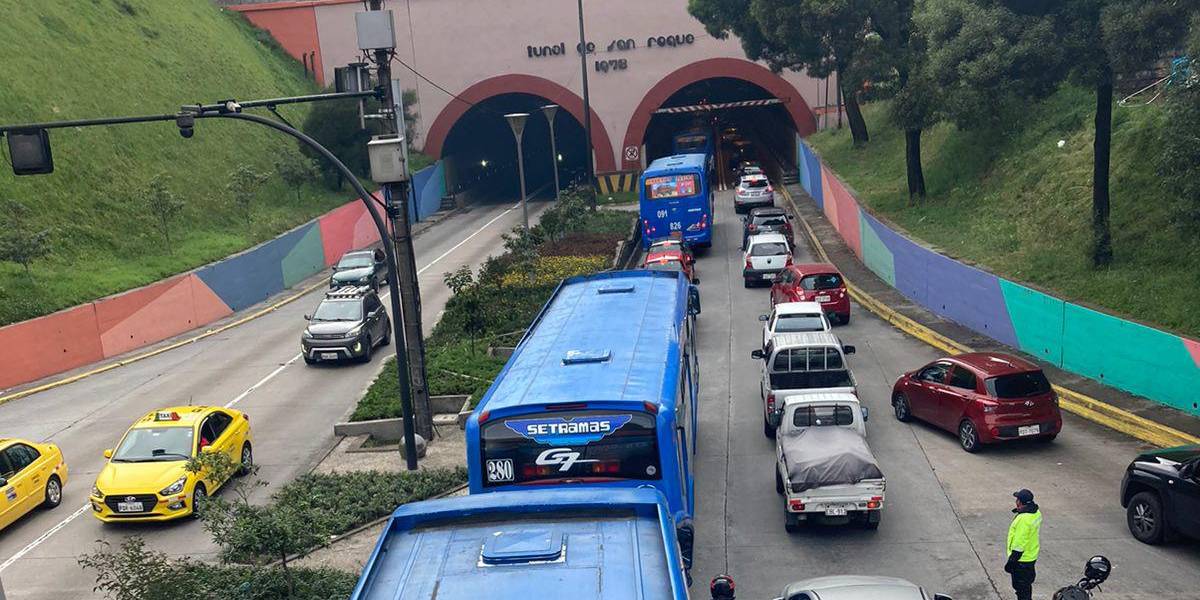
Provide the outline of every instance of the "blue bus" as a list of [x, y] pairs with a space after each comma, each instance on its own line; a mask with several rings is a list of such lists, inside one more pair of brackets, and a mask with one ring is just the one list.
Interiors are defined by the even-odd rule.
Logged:
[[360, 576], [350, 600], [520, 600], [569, 597], [575, 600], [683, 600], [688, 599], [685, 551], [690, 552], [691, 533], [679, 531], [662, 494], [652, 489], [599, 490], [553, 488], [439, 499], [401, 505], [390, 518]]
[[677, 133], [673, 138], [673, 154], [704, 154], [710, 157], [715, 156], [715, 136], [712, 130], [708, 128], [694, 128]]
[[689, 521], [694, 513], [693, 455], [696, 449], [698, 362], [693, 331], [698, 298], [682, 273], [640, 270], [603, 273], [564, 279], [540, 313], [466, 423], [466, 443], [470, 493], [522, 490], [535, 486], [581, 485], [614, 488], [652, 486], [664, 493], [676, 522]]
[[707, 158], [702, 154], [683, 154], [658, 159], [652, 162], [639, 178], [639, 211], [643, 228], [642, 243], [647, 248], [654, 239], [665, 237], [676, 231], [682, 232], [684, 240], [693, 246], [710, 247], [712, 242], [713, 228], [713, 192], [708, 176]]

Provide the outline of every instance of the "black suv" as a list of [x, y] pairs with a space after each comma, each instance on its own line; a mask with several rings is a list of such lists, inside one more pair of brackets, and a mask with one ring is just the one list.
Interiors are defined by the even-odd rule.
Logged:
[[349, 252], [343, 255], [339, 261], [333, 268], [329, 288], [335, 289], [345, 286], [368, 286], [377, 292], [382, 282], [386, 283], [386, 264], [382, 251], [378, 250], [373, 250]]
[[1151, 451], [1138, 456], [1127, 468], [1121, 487], [1121, 504], [1126, 508], [1128, 526], [1135, 539], [1148, 544], [1159, 544], [1172, 531], [1200, 540], [1200, 452], [1200, 444]]
[[384, 346], [390, 343], [391, 328], [390, 319], [376, 292], [368, 286], [339, 288], [328, 292], [313, 314], [304, 316], [310, 322], [303, 332], [301, 341], [303, 358], [309, 364], [328, 360], [357, 359], [363, 362], [370, 362], [375, 345]]
[[744, 252], [749, 236], [769, 232], [781, 233], [787, 238], [791, 247], [795, 247], [793, 228], [791, 221], [792, 217], [785, 209], [777, 207], [758, 207], [750, 210], [750, 214], [743, 218], [743, 229], [742, 248]]

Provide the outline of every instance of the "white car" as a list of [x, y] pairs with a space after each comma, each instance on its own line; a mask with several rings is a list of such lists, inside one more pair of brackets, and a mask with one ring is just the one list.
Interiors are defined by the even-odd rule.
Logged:
[[820, 304], [816, 302], [787, 302], [774, 305], [770, 314], [760, 315], [759, 319], [763, 324], [763, 347], [765, 348], [776, 333], [827, 332], [831, 330], [831, 325]]
[[735, 192], [735, 211], [740, 214], [751, 208], [774, 205], [774, 195], [773, 188], [765, 175], [759, 174], [743, 175]]
[[848, 575], [815, 578], [793, 583], [787, 586], [779, 600], [792, 600], [802, 598], [848, 600], [930, 600], [952, 600], [949, 596], [929, 592], [906, 580], [892, 577]]
[[744, 257], [743, 279], [745, 287], [764, 284], [770, 285], [777, 274], [792, 263], [791, 249], [785, 236], [777, 233], [765, 233], [757, 235], [750, 236], [747, 241]]

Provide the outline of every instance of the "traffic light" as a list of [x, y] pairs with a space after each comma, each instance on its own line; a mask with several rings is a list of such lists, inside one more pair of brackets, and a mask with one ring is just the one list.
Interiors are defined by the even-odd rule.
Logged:
[[21, 131], [10, 131], [6, 133], [13, 171], [15, 175], [35, 175], [52, 173], [54, 169], [53, 161], [48, 131], [44, 129], [34, 129]]

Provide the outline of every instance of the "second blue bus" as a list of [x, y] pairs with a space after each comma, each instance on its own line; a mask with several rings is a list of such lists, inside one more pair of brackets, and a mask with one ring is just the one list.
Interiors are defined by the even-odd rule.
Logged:
[[695, 303], [692, 287], [680, 273], [641, 270], [604, 273], [565, 279], [542, 310], [467, 422], [466, 437], [470, 494], [527, 489], [531, 486], [578, 485], [621, 488], [654, 486], [667, 498], [675, 523], [689, 521], [694, 513], [693, 453], [696, 447], [698, 363], [693, 334]]
[[681, 232], [684, 240], [693, 246], [708, 247], [712, 244], [713, 191], [709, 181], [706, 154], [683, 154], [658, 159], [652, 162], [639, 178], [639, 212], [643, 230], [643, 247], [648, 247], [653, 240], [670, 236], [675, 231]]

